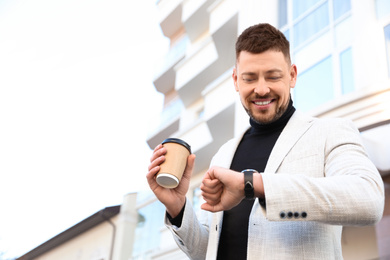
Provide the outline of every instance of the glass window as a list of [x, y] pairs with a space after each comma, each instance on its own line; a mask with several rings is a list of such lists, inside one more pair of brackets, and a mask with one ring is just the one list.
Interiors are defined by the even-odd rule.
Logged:
[[192, 199], [193, 208], [198, 217], [199, 217], [201, 206], [202, 203], [204, 203], [203, 199], [202, 199], [200, 187], [196, 187], [193, 191], [193, 201]]
[[293, 3], [293, 19], [295, 19], [297, 18], [304, 13], [318, 2], [322, 0], [294, 0]]
[[380, 19], [381, 19], [389, 15], [390, 15], [390, 1], [388, 0], [376, 0], [376, 10], [377, 18]]
[[278, 20], [279, 18], [278, 24], [279, 22], [279, 29], [287, 24], [287, 0], [279, 0], [279, 6], [278, 10], [279, 14]]
[[184, 106], [181, 99], [178, 97], [177, 97], [165, 106], [161, 114], [161, 123], [164, 124], [178, 117], [184, 108]]
[[333, 12], [334, 16], [333, 19], [336, 20], [341, 17], [341, 16], [351, 10], [351, 5], [350, 0], [334, 0], [333, 3]]
[[307, 70], [298, 76], [297, 83], [294, 94], [294, 105], [299, 109], [304, 111], [308, 111], [332, 99], [334, 95], [333, 87], [333, 83], [332, 62], [331, 56], [330, 56], [320, 62]]
[[321, 30], [327, 27], [329, 23], [328, 1], [319, 7], [304, 18], [301, 21], [294, 25], [294, 46], [296, 47], [298, 46]]
[[384, 27], [385, 40], [385, 43], [387, 55], [388, 72], [388, 76], [390, 77], [390, 24]]
[[176, 42], [170, 49], [165, 59], [165, 63], [169, 65], [167, 66], [173, 66], [171, 65], [178, 61], [178, 59], [184, 55], [187, 47], [188, 46], [190, 41], [188, 36], [186, 35]]
[[342, 94], [345, 94], [353, 91], [354, 90], [353, 69], [352, 54], [352, 50], [353, 49], [349, 48], [347, 50], [343, 51], [340, 55], [341, 82]]
[[290, 41], [290, 31], [288, 28], [287, 30], [283, 32], [283, 33], [288, 41]]
[[133, 249], [133, 259], [145, 259], [147, 255], [151, 253], [155, 249], [159, 247], [160, 241], [160, 230], [164, 225], [165, 206], [158, 201], [156, 201], [138, 210], [138, 219], [136, 228], [135, 233], [135, 237]]

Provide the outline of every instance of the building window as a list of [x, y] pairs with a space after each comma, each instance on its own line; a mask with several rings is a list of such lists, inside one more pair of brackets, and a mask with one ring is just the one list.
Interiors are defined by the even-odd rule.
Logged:
[[351, 13], [351, 0], [279, 0], [279, 15], [278, 13], [279, 28], [285, 33], [286, 37], [290, 38], [286, 31], [290, 30], [291, 38], [292, 51], [302, 47], [302, 45], [318, 38], [316, 36], [333, 28], [338, 23]]
[[[280, 28], [290, 42], [291, 48], [291, 54], [293, 62], [297, 56], [298, 67], [303, 63], [306, 70], [298, 74], [297, 86], [294, 90], [294, 101], [296, 106], [303, 110], [308, 111], [332, 99], [337, 95], [344, 94], [354, 91], [354, 78], [351, 46], [353, 38], [351, 34], [351, 14], [352, 9], [351, 0], [287, 0], [287, 23], [280, 24]], [[317, 51], [316, 55], [310, 55], [313, 50], [312, 46], [316, 46]], [[279, 22], [283, 12], [279, 11]], [[285, 1], [279, 0], [280, 5]], [[325, 48], [318, 48], [318, 46], [325, 46]]]
[[160, 241], [160, 230], [164, 225], [163, 221], [164, 221], [165, 208], [161, 202], [156, 201], [143, 207], [138, 210], [138, 219], [136, 228], [135, 233], [135, 237], [133, 249], [133, 259], [145, 259], [151, 253], [159, 247]]
[[203, 105], [201, 108], [196, 111], [196, 118], [199, 119], [200, 119], [204, 117], [205, 109]]
[[384, 27], [385, 41], [386, 50], [387, 56], [388, 72], [388, 75], [390, 78], [390, 24]]
[[335, 0], [337, 1], [333, 1], [333, 20], [335, 20], [335, 21], [341, 17], [341, 16], [350, 11], [351, 7], [351, 5], [350, 0]]
[[[326, 2], [320, 6], [306, 16], [294, 25], [293, 31], [294, 33], [294, 47], [299, 47], [301, 44], [310, 39], [314, 36], [320, 31], [325, 28], [329, 25], [328, 2]], [[312, 1], [307, 1], [310, 2]]]
[[287, 0], [279, 0], [278, 15], [278, 23], [279, 27], [283, 27], [283, 26], [287, 25]]
[[349, 48], [347, 50], [343, 51], [340, 55], [340, 64], [341, 84], [342, 94], [346, 94], [352, 92], [354, 89], [353, 69], [352, 54], [352, 50], [353, 49]]
[[192, 200], [193, 208], [197, 216], [200, 217], [200, 214], [201, 204], [205, 203], [204, 202], [202, 198], [201, 193], [200, 187], [196, 187], [193, 191], [193, 195]]
[[380, 19], [384, 18], [389, 15], [390, 15], [390, 1], [388, 0], [376, 0], [376, 14], [378, 19]]
[[167, 104], [165, 106], [161, 114], [161, 118], [160, 120], [162, 126], [168, 122], [170, 122], [180, 116], [181, 112], [183, 111], [184, 107], [182, 100], [177, 96], [177, 97]]
[[290, 42], [290, 30], [286, 29], [288, 30], [286, 30], [283, 32], [287, 40]]
[[297, 83], [294, 93], [294, 105], [299, 109], [303, 111], [308, 111], [330, 100], [334, 97], [333, 77], [332, 68], [332, 62], [331, 55], [317, 64], [308, 69], [298, 76]]
[[295, 20], [311, 8], [316, 4], [322, 0], [294, 0], [293, 3], [293, 19]]

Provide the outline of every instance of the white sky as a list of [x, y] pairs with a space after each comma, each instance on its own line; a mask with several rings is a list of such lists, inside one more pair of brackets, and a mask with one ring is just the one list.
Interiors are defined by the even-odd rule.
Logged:
[[8, 257], [19, 256], [105, 207], [121, 204], [124, 194], [147, 188], [145, 176], [151, 152], [145, 141], [153, 121], [161, 112], [162, 96], [156, 92], [152, 83], [156, 64], [166, 51], [168, 43], [161, 33], [156, 16], [155, 0], [68, 0], [64, 1], [42, 0], [1, 0], [0, 5], [0, 252], [7, 252]]

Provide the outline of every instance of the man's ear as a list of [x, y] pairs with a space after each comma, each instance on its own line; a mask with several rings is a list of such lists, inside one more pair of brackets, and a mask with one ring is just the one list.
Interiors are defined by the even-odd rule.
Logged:
[[234, 83], [235, 90], [238, 92], [239, 91], [238, 87], [237, 78], [237, 72], [236, 68], [233, 68], [232, 78]]
[[290, 88], [294, 88], [296, 84], [297, 78], [297, 66], [294, 64], [293, 63], [290, 69]]

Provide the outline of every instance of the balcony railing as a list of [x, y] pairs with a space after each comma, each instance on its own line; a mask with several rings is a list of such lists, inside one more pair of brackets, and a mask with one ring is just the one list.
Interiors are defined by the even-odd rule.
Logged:
[[185, 54], [189, 41], [188, 37], [184, 37], [170, 48], [169, 52], [165, 56], [159, 63], [156, 67], [156, 75], [154, 80], [154, 84], [158, 92], [164, 93], [168, 92], [174, 88], [175, 82], [176, 73], [174, 70], [174, 66], [185, 57]]
[[171, 102], [163, 109], [160, 120], [160, 126], [162, 126], [170, 122], [174, 119], [180, 116], [181, 113], [184, 108], [184, 106], [181, 100], [182, 99], [177, 98]]
[[179, 130], [179, 126], [180, 116], [184, 108], [182, 101], [178, 98], [174, 100], [164, 108], [158, 121], [152, 129], [147, 140], [149, 147], [153, 148], [159, 143], [163, 140], [168, 137], [175, 132]]

